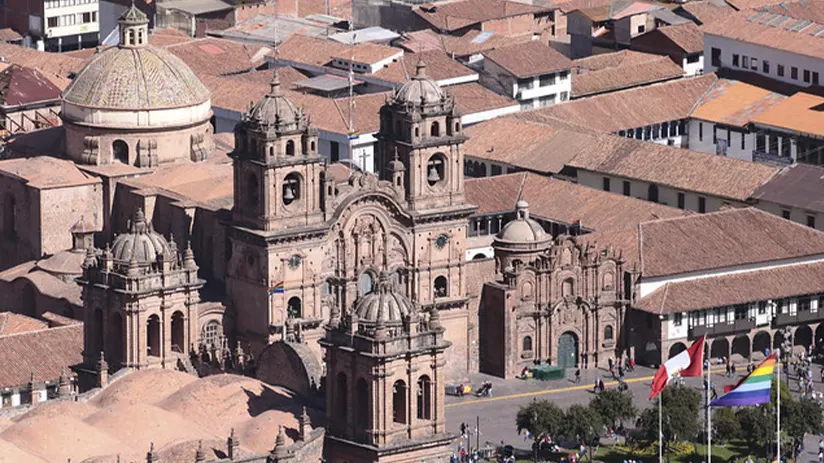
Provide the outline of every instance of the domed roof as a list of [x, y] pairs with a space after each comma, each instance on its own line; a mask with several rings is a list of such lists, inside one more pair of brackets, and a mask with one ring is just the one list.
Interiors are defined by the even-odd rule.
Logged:
[[382, 272], [375, 290], [364, 296], [357, 301], [354, 310], [359, 322], [372, 323], [382, 322], [388, 324], [400, 324], [405, 316], [414, 313], [416, 309], [413, 303], [405, 296], [395, 291], [388, 275], [384, 272]]
[[528, 203], [524, 200], [519, 200], [516, 204], [516, 219], [508, 223], [499, 234], [498, 239], [510, 242], [534, 242], [547, 240], [549, 237], [539, 223], [529, 217]]
[[[141, 42], [135, 45], [112, 47], [95, 55], [78, 74], [63, 94], [64, 101], [80, 106], [103, 109], [126, 110], [146, 110], [176, 108], [199, 105], [209, 100], [209, 92], [192, 71], [184, 62], [168, 51], [150, 46]], [[149, 19], [133, 5], [119, 20], [121, 30], [134, 27], [140, 34], [147, 33], [145, 26]]]
[[111, 247], [112, 256], [115, 261], [128, 262], [133, 259], [140, 264], [145, 264], [155, 262], [158, 255], [172, 255], [171, 246], [164, 237], [155, 231], [147, 221], [142, 210], [138, 209], [135, 214], [130, 224], [130, 229], [128, 233], [120, 234], [115, 238]]
[[427, 77], [425, 72], [426, 64], [420, 59], [416, 66], [416, 74], [402, 86], [394, 96], [394, 102], [401, 104], [434, 104], [439, 102], [447, 96], [440, 87], [437, 82]]
[[275, 68], [273, 78], [270, 84], [270, 91], [254, 104], [248, 113], [248, 119], [255, 124], [263, 126], [277, 126], [280, 130], [295, 128], [303, 121], [303, 113], [292, 101], [283, 94], [280, 83], [278, 68]]

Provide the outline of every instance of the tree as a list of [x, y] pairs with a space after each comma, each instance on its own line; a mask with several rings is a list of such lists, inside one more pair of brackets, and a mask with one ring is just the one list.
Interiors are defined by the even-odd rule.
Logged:
[[[701, 430], [699, 419], [699, 412], [701, 408], [701, 395], [698, 391], [682, 386], [670, 386], [663, 390], [661, 400], [663, 404], [662, 414], [664, 447], [668, 453], [671, 444], [680, 441], [693, 441]], [[656, 400], [653, 407], [647, 409], [642, 412], [639, 421], [647, 439], [651, 441], [657, 441], [659, 436], [658, 415], [658, 401]]]
[[718, 437], [721, 442], [729, 442], [730, 440], [737, 439], [741, 434], [741, 426], [736, 415], [734, 410], [730, 407], [720, 407], [714, 411], [712, 419], [712, 425]]
[[755, 453], [766, 443], [770, 442], [772, 437], [775, 433], [775, 416], [771, 406], [752, 406], [748, 407], [741, 407], [734, 413], [740, 425], [741, 435], [749, 448], [750, 452]]
[[594, 400], [587, 406], [577, 404], [570, 406], [564, 416], [564, 420], [562, 434], [567, 440], [578, 442], [586, 446], [589, 456], [589, 462], [593, 459], [592, 450], [593, 446], [597, 445], [602, 434], [603, 426], [603, 420], [601, 416], [595, 412], [593, 405]]
[[534, 457], [537, 462], [537, 453], [540, 439], [544, 436], [549, 436], [554, 438], [561, 434], [564, 413], [557, 405], [544, 399], [540, 400], [533, 400], [529, 405], [520, 408], [516, 417], [516, 428], [519, 435], [524, 431], [528, 432], [533, 441]]
[[801, 441], [806, 433], [817, 433], [822, 423], [822, 411], [820, 406], [817, 402], [810, 400], [790, 400], [785, 403], [782, 396], [781, 412], [782, 418], [782, 429], [788, 436], [792, 438], [792, 453], [794, 459], [797, 447], [797, 443]]
[[603, 425], [615, 430], [619, 422], [632, 419], [639, 413], [633, 402], [632, 394], [623, 393], [615, 389], [608, 389], [596, 395], [590, 402], [590, 406], [593, 410], [601, 419]]

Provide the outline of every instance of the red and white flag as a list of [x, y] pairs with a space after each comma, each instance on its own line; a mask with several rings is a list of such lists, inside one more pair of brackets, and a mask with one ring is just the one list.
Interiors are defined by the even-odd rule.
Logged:
[[668, 383], [674, 376], [679, 375], [685, 377], [701, 376], [703, 365], [704, 335], [697, 340], [686, 350], [678, 354], [665, 362], [658, 370], [653, 380], [650, 398], [651, 399], [661, 393]]

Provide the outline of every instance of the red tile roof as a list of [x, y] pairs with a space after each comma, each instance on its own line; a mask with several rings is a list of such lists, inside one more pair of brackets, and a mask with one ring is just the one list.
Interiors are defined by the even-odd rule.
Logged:
[[170, 43], [165, 48], [186, 63], [199, 78], [205, 75], [229, 75], [246, 72], [262, 66], [265, 62], [265, 56], [271, 49], [259, 45], [245, 44], [228, 40], [209, 37], [181, 42]]
[[704, 50], [703, 33], [699, 27], [693, 23], [687, 23], [660, 27], [656, 29], [686, 53], [702, 53]]
[[705, 121], [719, 123], [726, 125], [743, 127], [750, 123], [754, 117], [780, 103], [787, 97], [743, 82], [721, 79], [701, 100], [692, 112], [691, 117]]
[[16, 313], [8, 312], [0, 312], [0, 336], [3, 336], [41, 330], [48, 328], [48, 323], [40, 320]]
[[46, 156], [40, 156], [31, 158], [18, 158], [0, 161], [0, 175], [19, 179], [25, 182], [28, 186], [41, 189], [58, 188], [81, 185], [101, 183], [100, 179], [89, 175], [80, 170], [73, 162]]
[[820, 167], [806, 164], [796, 163], [782, 169], [779, 173], [769, 180], [755, 191], [751, 198], [761, 201], [765, 201], [788, 207], [798, 208], [803, 210], [824, 213], [824, 169]]
[[692, 1], [678, 7], [696, 20], [699, 25], [708, 24], [723, 18], [728, 14], [735, 12], [736, 10], [726, 2], [702, 1]]
[[17, 45], [0, 42], [0, 54], [7, 62], [31, 68], [35, 68], [42, 72], [50, 74], [55, 74], [64, 77], [69, 77], [71, 74], [79, 72], [86, 62], [84, 60], [56, 53], [43, 52]]
[[403, 39], [397, 44], [410, 53], [420, 53], [426, 51], [440, 50], [449, 54], [453, 53], [460, 56], [466, 56], [502, 47], [531, 42], [534, 34], [530, 33], [515, 35], [507, 35], [471, 30], [460, 36], [439, 33], [430, 29], [411, 32], [405, 34]]
[[12, 387], [25, 386], [30, 380], [33, 373], [35, 381], [56, 381], [64, 371], [68, 372], [70, 367], [83, 361], [82, 353], [83, 349], [83, 324], [68, 326], [32, 331], [4, 336], [0, 336], [0, 387]]
[[548, 11], [549, 7], [540, 7], [518, 2], [503, 0], [461, 0], [449, 3], [440, 3], [423, 5], [412, 9], [416, 14], [437, 29], [444, 31], [451, 31], [465, 28], [474, 24], [526, 14], [533, 14]]
[[[704, 33], [742, 42], [790, 52], [796, 54], [820, 59], [824, 58], [824, 37], [809, 35], [813, 31], [817, 30], [822, 24], [812, 23], [798, 32], [788, 30], [799, 21], [785, 15], [780, 15], [772, 13], [747, 10], [732, 14], [710, 24], [703, 26]], [[771, 24], [784, 20], [778, 27], [760, 23], [765, 19]]]
[[503, 47], [484, 52], [484, 56], [495, 63], [508, 72], [518, 78], [531, 77], [563, 70], [568, 70], [573, 67], [572, 61], [568, 58], [547, 45], [539, 41], [530, 41], [530, 42]]
[[0, 41], [8, 42], [13, 41], [17, 41], [22, 40], [23, 37], [21, 35], [11, 28], [4, 28], [0, 30]]
[[0, 105], [12, 106], [29, 104], [47, 101], [57, 101], [60, 97], [62, 91], [50, 80], [46, 76], [34, 69], [12, 64], [0, 73]]
[[656, 55], [627, 50], [579, 59], [572, 62], [576, 69], [572, 79], [572, 97], [579, 97], [634, 87], [679, 78], [684, 75], [683, 69], [666, 56]]

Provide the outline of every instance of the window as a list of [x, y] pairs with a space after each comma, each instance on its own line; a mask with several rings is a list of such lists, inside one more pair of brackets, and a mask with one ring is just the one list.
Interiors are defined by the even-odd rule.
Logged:
[[657, 203], [659, 199], [659, 192], [658, 188], [656, 184], [650, 184], [648, 188], [648, 197], [647, 199], [651, 202], [655, 202]]
[[446, 277], [440, 276], [435, 279], [434, 284], [434, 297], [439, 298], [448, 297], [448, 283]]
[[293, 172], [289, 174], [284, 178], [282, 188], [282, 198], [284, 205], [289, 205], [301, 198], [301, 187], [299, 174]]
[[781, 156], [784, 157], [791, 157], [791, 141], [789, 137], [780, 137], [781, 143]]
[[645, 25], [641, 24], [640, 26], [639, 24], [637, 30], [638, 34], [644, 33], [645, 31]]
[[769, 74], [770, 72], [770, 65], [769, 61], [765, 60], [763, 61], [762, 62], [762, 72], [766, 74]]
[[407, 401], [407, 387], [403, 380], [397, 380], [393, 386], [393, 421], [396, 423], [405, 424], [407, 421], [406, 405]]
[[718, 141], [717, 136], [716, 128], [713, 124], [712, 128], [713, 144], [716, 145]]
[[539, 79], [540, 85], [541, 86], [547, 86], [554, 85], [556, 80], [556, 76], [555, 73], [553, 73], [549, 74], [541, 75]]
[[290, 156], [294, 156], [295, 154], [295, 144], [293, 140], [288, 140], [286, 143], [286, 155]]
[[534, 79], [530, 78], [528, 79], [520, 80], [518, 81], [518, 85], [520, 90], [529, 90], [533, 88]]
[[502, 173], [502, 167], [498, 165], [492, 165], [491, 168], [491, 176], [495, 176], [503, 174]]
[[815, 228], [815, 216], [811, 215], [807, 215], [806, 218], [806, 223], [808, 227]]
[[562, 72], [558, 73], [558, 80], [561, 81], [562, 81], [568, 78], [569, 72], [567, 71], [560, 71]]
[[330, 141], [330, 158], [331, 162], [338, 162], [340, 159], [340, 147], [339, 142], [334, 141]]
[[563, 102], [568, 100], [568, 92], [565, 91], [560, 93], [560, 101], [562, 101]]
[[680, 209], [685, 209], [685, 194], [679, 192], [677, 195], [677, 207]]
[[796, 80], [798, 80], [798, 68], [793, 66], [792, 68], [791, 66], [791, 79]]
[[628, 196], [632, 195], [631, 194], [631, 183], [628, 181], [623, 181], [623, 195]]
[[523, 338], [522, 345], [522, 351], [527, 352], [529, 352], [533, 350], [533, 346], [532, 337], [530, 336], [526, 336]]
[[703, 141], [703, 124], [704, 123], [700, 122], [698, 124], [699, 131], [698, 135], [699, 139], [699, 141]]
[[749, 57], [747, 56], [742, 56], [742, 66], [744, 69], [748, 69], [749, 67]]
[[446, 161], [444, 155], [440, 153], [437, 153], [430, 157], [427, 163], [427, 181], [430, 186], [433, 186], [441, 182], [445, 177], [445, 167]]
[[643, 128], [636, 128], [635, 131], [635, 138], [640, 140], [641, 139], [643, 138]]
[[765, 314], [766, 312], [767, 306], [767, 302], [765, 301], [759, 301], [758, 304], [758, 314], [761, 315]]
[[439, 123], [438, 121], [434, 121], [431, 125], [430, 134], [433, 137], [438, 137], [440, 136]]
[[791, 214], [792, 213], [788, 210], [782, 210], [782, 217], [787, 220], [790, 220]]
[[417, 405], [417, 418], [421, 420], [427, 420], [431, 419], [431, 414], [432, 392], [431, 382], [428, 376], [424, 375], [418, 380]]
[[760, 133], [756, 135], [756, 151], [762, 152], [766, 152], [766, 137], [764, 134]]
[[689, 54], [686, 58], [687, 63], [693, 64], [698, 62], [700, 57], [700, 55], [694, 54], [690, 55]]
[[704, 197], [700, 197], [699, 195], [698, 200], [698, 212], [701, 213], [705, 213], [706, 211], [706, 198]]
[[289, 298], [287, 305], [287, 315], [289, 318], [293, 318], [297, 319], [302, 317], [302, 313], [301, 302], [300, 298], [296, 297]]
[[97, 22], [97, 12], [87, 12], [82, 14], [82, 22], [85, 23], [90, 23]]
[[651, 126], [646, 126], [644, 129], [644, 140], [650, 140], [651, 136], [652, 129]]
[[741, 135], [741, 150], [744, 150], [745, 148], [745, 133], [742, 132]]
[[732, 62], [733, 66], [738, 67], [740, 66], [739, 61], [739, 55], [737, 54], [733, 54], [733, 58]]
[[812, 84], [814, 85], [818, 85], [819, 83], [819, 73], [817, 72], [813, 72], [812, 75]]
[[613, 340], [614, 336], [613, 328], [611, 325], [607, 325], [604, 329], [604, 340], [607, 341]]
[[58, 25], [59, 17], [51, 17], [47, 18], [47, 26], [50, 28], [54, 27], [58, 27]]
[[610, 190], [610, 178], [606, 177], [603, 177], [603, 190], [609, 192]]
[[683, 314], [681, 313], [678, 313], [674, 314], [673, 322], [674, 326], [681, 326], [683, 322]]
[[751, 70], [757, 71], [758, 69], [758, 59], [756, 58], [751, 58], [751, 64], [750, 62], [751, 68]]
[[809, 312], [811, 307], [811, 298], [809, 297], [802, 297], [798, 299], [797, 306], [797, 310], [800, 312]]
[[811, 76], [810, 71], [805, 69], [803, 72], [803, 81], [806, 83], [810, 83], [811, 79]]
[[721, 67], [721, 50], [717, 48], [712, 48], [711, 51], [711, 63], [713, 67]]
[[739, 305], [734, 307], [735, 320], [745, 320], [747, 319], [748, 311], [748, 306], [746, 305]]
[[777, 75], [780, 77], [784, 77], [785, 74], [784, 65], [778, 64], [776, 68], [777, 72]]
[[203, 341], [207, 347], [217, 346], [220, 334], [220, 323], [216, 321], [209, 321], [204, 328]]

